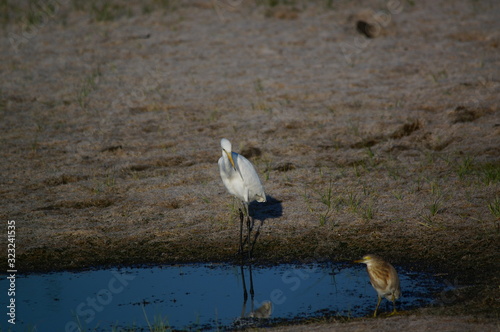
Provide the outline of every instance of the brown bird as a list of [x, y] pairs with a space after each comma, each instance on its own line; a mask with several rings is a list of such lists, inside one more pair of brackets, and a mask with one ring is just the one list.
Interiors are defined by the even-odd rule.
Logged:
[[392, 315], [396, 313], [396, 305], [395, 301], [400, 297], [401, 293], [399, 277], [393, 266], [378, 256], [373, 254], [365, 255], [361, 260], [353, 261], [356, 263], [362, 263], [367, 265], [367, 272], [368, 272], [371, 284], [378, 293], [378, 301], [373, 316], [376, 317], [378, 308], [383, 297], [393, 302], [394, 308], [391, 314]]

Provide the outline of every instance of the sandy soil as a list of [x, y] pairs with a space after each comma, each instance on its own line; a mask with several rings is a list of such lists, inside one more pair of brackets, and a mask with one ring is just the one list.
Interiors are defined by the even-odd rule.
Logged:
[[[217, 170], [221, 136], [232, 140], [234, 150], [248, 157], [256, 166], [268, 195], [268, 203], [252, 205], [259, 233], [252, 258], [257, 264], [299, 261], [351, 260], [373, 251], [394, 263], [446, 274], [458, 288], [442, 308], [387, 319], [321, 324], [318, 329], [367, 330], [374, 324], [385, 330], [425, 330], [451, 326], [448, 331], [498, 329], [499, 281], [500, 200], [500, 76], [500, 4], [496, 1], [288, 1], [210, 1], [126, 3], [116, 1], [107, 7], [99, 2], [60, 1], [51, 7], [39, 6], [7, 5], [3, 16], [0, 58], [1, 194], [1, 219], [17, 221], [17, 264], [20, 271], [42, 271], [128, 264], [200, 261], [235, 261], [238, 242], [237, 205], [224, 189]], [[355, 28], [361, 21], [366, 29], [369, 39]]]
[[292, 332], [307, 331], [321, 332], [326, 331], [353, 332], [370, 331], [384, 331], [388, 332], [411, 331], [439, 331], [443, 332], [466, 331], [475, 331], [479, 332], [494, 331], [498, 331], [498, 324], [478, 322], [477, 318], [469, 317], [448, 317], [444, 316], [438, 317], [424, 317], [414, 315], [406, 317], [395, 317], [380, 319], [365, 319], [347, 323], [343, 322], [334, 322], [327, 324], [326, 323], [301, 325], [297, 326], [286, 326], [279, 328], [273, 328], [272, 331], [288, 331]]

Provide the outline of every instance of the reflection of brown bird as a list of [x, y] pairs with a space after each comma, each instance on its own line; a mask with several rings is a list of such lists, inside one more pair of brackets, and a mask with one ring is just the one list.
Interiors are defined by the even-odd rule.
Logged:
[[378, 301], [373, 316], [376, 317], [378, 308], [383, 297], [393, 302], [394, 307], [392, 314], [396, 313], [396, 305], [395, 301], [399, 298], [401, 294], [399, 277], [393, 266], [377, 255], [370, 254], [365, 256], [360, 260], [353, 261], [357, 263], [363, 263], [367, 265], [367, 271], [369, 275], [371, 284], [378, 293]]
[[258, 308], [250, 313], [249, 317], [258, 318], [269, 318], [272, 312], [272, 304], [270, 301], [266, 301]]

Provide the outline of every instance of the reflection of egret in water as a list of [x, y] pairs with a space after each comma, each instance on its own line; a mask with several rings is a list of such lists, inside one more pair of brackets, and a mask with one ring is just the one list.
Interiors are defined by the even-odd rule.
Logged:
[[[272, 312], [272, 303], [268, 301], [263, 302], [259, 307], [255, 309], [254, 290], [252, 269], [251, 265], [248, 266], [249, 284], [249, 292], [247, 290], [247, 285], [245, 275], [245, 266], [242, 264], [240, 267], [242, 281], [243, 291], [243, 301], [242, 308], [240, 316], [235, 320], [233, 324], [235, 327], [242, 328], [250, 327], [255, 324], [261, 319], [265, 319], [270, 317]], [[250, 295], [250, 309], [248, 313], [247, 312], [248, 292]]]

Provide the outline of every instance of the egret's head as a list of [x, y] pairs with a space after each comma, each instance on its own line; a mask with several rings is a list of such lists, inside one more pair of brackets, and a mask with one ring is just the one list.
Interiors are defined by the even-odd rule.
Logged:
[[225, 138], [222, 138], [221, 141], [221, 145], [222, 149], [228, 153], [231, 153], [232, 151], [232, 146], [230, 141]]
[[222, 138], [221, 141], [221, 145], [223, 152], [221, 153], [226, 154], [234, 170], [236, 170], [235, 164], [233, 159], [232, 156], [232, 147], [230, 141], [224, 138]]

